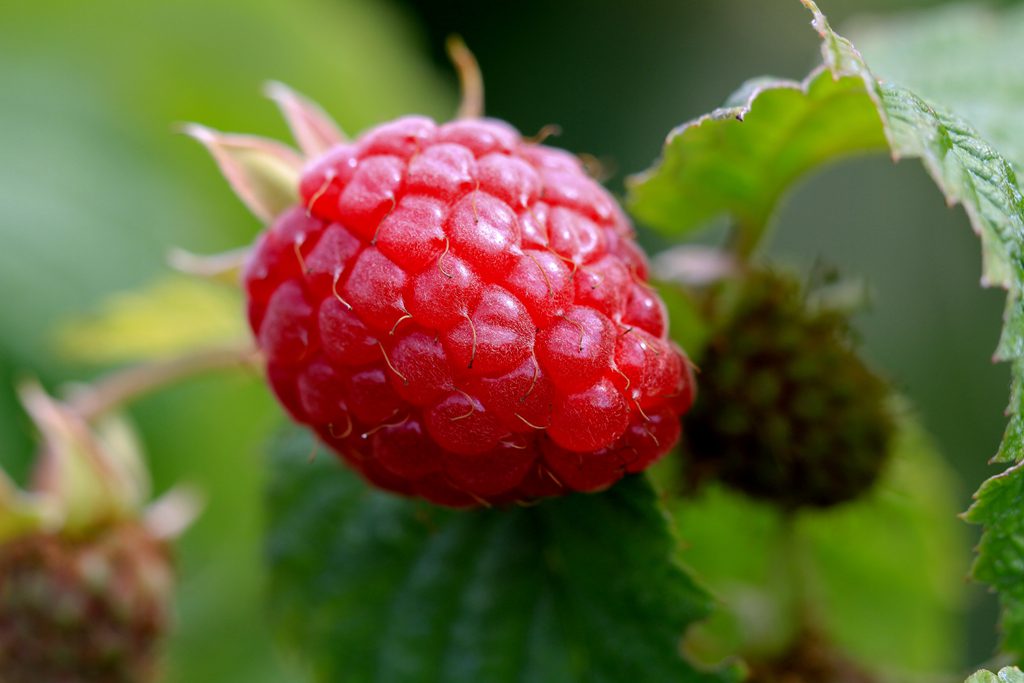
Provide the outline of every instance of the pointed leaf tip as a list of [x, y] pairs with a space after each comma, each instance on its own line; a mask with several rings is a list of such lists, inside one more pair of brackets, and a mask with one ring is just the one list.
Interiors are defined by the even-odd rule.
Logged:
[[280, 82], [272, 81], [265, 84], [264, 91], [265, 95], [277, 104], [291, 131], [299, 147], [307, 157], [316, 156], [334, 146], [347, 140], [346, 136], [332, 118], [316, 103]]
[[225, 178], [236, 194], [257, 217], [265, 222], [269, 222], [281, 212], [298, 201], [298, 186], [303, 159], [296, 151], [276, 141], [256, 136], [232, 134], [225, 134], [199, 124], [190, 123], [181, 126], [181, 132], [200, 142], [213, 156]]

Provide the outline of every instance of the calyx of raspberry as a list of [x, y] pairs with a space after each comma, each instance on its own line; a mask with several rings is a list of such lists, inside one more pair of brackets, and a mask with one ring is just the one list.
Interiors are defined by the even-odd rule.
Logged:
[[55, 533], [71, 538], [87, 536], [105, 528], [126, 521], [138, 521], [151, 526], [154, 534], [166, 539], [175, 537], [191, 523], [198, 509], [195, 494], [184, 488], [175, 489], [147, 507], [150, 492], [148, 477], [134, 432], [125, 420], [115, 415], [103, 418], [98, 426], [90, 425], [72, 409], [49, 396], [36, 383], [28, 383], [19, 388], [23, 405], [41, 436], [41, 446], [28, 490], [21, 490], [0, 469], [0, 543], [31, 533]]
[[686, 356], [667, 338], [666, 309], [647, 281], [648, 264], [620, 207], [571, 154], [528, 140], [503, 121], [471, 117], [440, 124], [421, 116], [407, 116], [379, 126], [350, 141], [310, 102], [277, 84], [271, 88], [306, 158], [302, 170], [291, 175], [293, 153], [257, 139], [192, 129], [213, 154], [239, 197], [270, 225], [253, 250], [243, 273], [250, 325], [266, 360], [269, 383], [286, 410], [370, 481], [382, 488], [452, 506], [523, 502], [547, 496], [604, 489], [626, 474], [641, 471], [673, 447], [679, 436], [679, 417], [693, 401], [694, 383]]

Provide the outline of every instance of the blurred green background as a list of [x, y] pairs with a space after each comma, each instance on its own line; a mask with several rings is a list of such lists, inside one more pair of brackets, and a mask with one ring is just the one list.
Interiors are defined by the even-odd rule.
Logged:
[[[10, 388], [19, 376], [37, 375], [50, 385], [88, 378], [100, 369], [63, 359], [52, 340], [60, 321], [92, 310], [111, 292], [138, 287], [166, 270], [163, 258], [171, 244], [208, 253], [248, 243], [260, 227], [228, 190], [203, 150], [171, 129], [179, 121], [200, 121], [220, 129], [284, 136], [285, 128], [259, 88], [264, 80], [279, 79], [320, 101], [350, 133], [402, 113], [419, 112], [445, 119], [455, 109], [456, 87], [443, 53], [443, 37], [459, 32], [476, 53], [486, 78], [488, 114], [507, 119], [528, 134], [555, 122], [565, 131], [552, 143], [598, 156], [614, 171], [611, 187], [653, 162], [670, 127], [715, 108], [748, 77], [764, 74], [800, 78], [819, 61], [817, 39], [799, 2], [632, 0], [524, 0], [510, 4], [435, 0], [178, 0], [174, 2], [46, 1], [9, 3], [0, 13], [0, 336], [0, 463], [22, 477], [32, 449], [31, 435]], [[979, 248], [960, 209], [948, 209], [919, 165], [872, 158], [843, 163], [804, 182], [785, 204], [770, 251], [793, 264], [827, 263], [869, 283], [873, 305], [857, 319], [867, 356], [912, 399], [963, 481], [962, 508], [984, 475], [1004, 425], [1008, 371], [989, 360], [997, 339], [1003, 294], [979, 289]], [[182, 543], [179, 622], [169, 663], [169, 681], [269, 682], [299, 680], [270, 648], [260, 600], [260, 445], [280, 417], [257, 378], [235, 375], [194, 381], [134, 406], [159, 491], [182, 479], [198, 483], [210, 496], [207, 512]], [[991, 599], [975, 586], [962, 632], [972, 662], [986, 658], [993, 648], [995, 615]], [[823, 8], [840, 29], [854, 14], [894, 12], [937, 3], [920, 0], [823, 1]]]

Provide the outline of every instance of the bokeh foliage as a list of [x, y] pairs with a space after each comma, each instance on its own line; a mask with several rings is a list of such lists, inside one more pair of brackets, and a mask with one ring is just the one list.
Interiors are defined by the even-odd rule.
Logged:
[[[180, 286], [163, 293], [175, 301], [161, 317], [124, 319], [112, 344], [106, 330], [78, 326], [72, 355], [59, 354], [57, 330], [68, 319], [83, 319], [109, 293], [144, 287], [166, 268], [163, 258], [173, 244], [203, 253], [249, 243], [260, 226], [230, 194], [203, 150], [173, 129], [182, 121], [200, 121], [225, 129], [286, 133], [273, 104], [259, 94], [264, 80], [279, 79], [321, 100], [353, 133], [374, 122], [412, 110], [443, 116], [452, 102], [447, 76], [422, 59], [415, 33], [402, 15], [386, 4], [374, 2], [248, 2], [189, 0], [173, 3], [59, 0], [6, 6], [0, 24], [0, 125], [4, 162], [0, 167], [0, 288], [6, 293], [0, 306], [0, 454], [4, 465], [21, 473], [31, 451], [30, 430], [12, 398], [13, 380], [31, 372], [53, 382], [92, 375], [98, 367], [82, 361], [121, 362], [205, 338], [219, 338], [242, 326], [242, 313], [203, 328], [180, 315], [183, 301], [200, 302], [203, 311], [220, 310], [229, 293]], [[210, 377], [143, 401], [133, 411], [142, 431], [159, 491], [183, 479], [199, 485], [209, 501], [204, 515], [181, 543], [178, 628], [171, 644], [167, 681], [270, 682], [298, 680], [280, 661], [270, 643], [262, 603], [261, 531], [262, 447], [280, 414], [253, 373]]]

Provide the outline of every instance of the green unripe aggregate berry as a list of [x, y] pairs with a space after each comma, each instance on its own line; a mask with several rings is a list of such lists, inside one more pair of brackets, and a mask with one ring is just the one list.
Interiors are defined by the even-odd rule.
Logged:
[[884, 464], [893, 427], [888, 408], [888, 386], [863, 363], [851, 346], [846, 317], [837, 311], [807, 306], [799, 282], [772, 272], [751, 272], [735, 290], [711, 300], [717, 327], [700, 362], [700, 390], [694, 410], [684, 419], [685, 452], [693, 479], [715, 478], [755, 498], [770, 501], [785, 509], [829, 506], [858, 497], [875, 482]]

